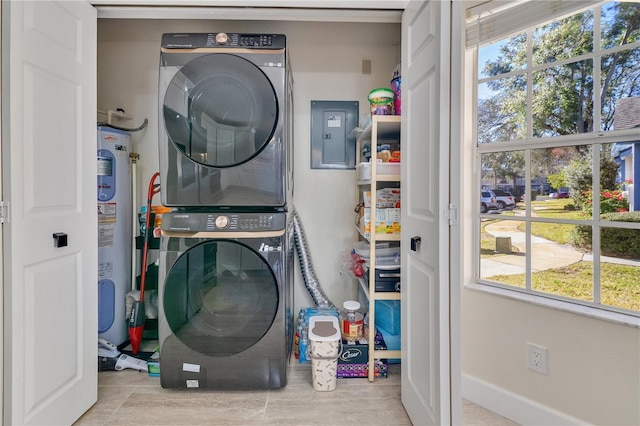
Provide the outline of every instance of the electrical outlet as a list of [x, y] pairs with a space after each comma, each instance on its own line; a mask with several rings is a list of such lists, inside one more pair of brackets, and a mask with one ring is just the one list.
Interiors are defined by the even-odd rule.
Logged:
[[547, 375], [548, 373], [548, 352], [547, 348], [533, 343], [527, 342], [527, 354], [528, 368], [539, 373]]

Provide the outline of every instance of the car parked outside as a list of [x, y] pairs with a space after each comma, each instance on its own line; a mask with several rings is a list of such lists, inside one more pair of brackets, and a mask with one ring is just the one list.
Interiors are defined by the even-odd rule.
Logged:
[[494, 192], [490, 190], [481, 190], [481, 213], [486, 213], [490, 210], [497, 210], [498, 208], [496, 196]]
[[496, 203], [498, 206], [498, 208], [502, 210], [515, 207], [516, 201], [515, 197], [509, 192], [497, 188], [492, 190], [496, 197]]
[[550, 194], [551, 198], [557, 199], [564, 198], [570, 198], [569, 191], [567, 188], [561, 188], [556, 192], [554, 192]]

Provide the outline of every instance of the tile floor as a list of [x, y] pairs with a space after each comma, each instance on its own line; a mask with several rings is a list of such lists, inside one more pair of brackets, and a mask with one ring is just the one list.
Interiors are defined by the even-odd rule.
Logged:
[[[389, 365], [389, 377], [378, 379], [371, 383], [366, 379], [339, 379], [335, 392], [314, 392], [311, 382], [311, 366], [291, 362], [288, 383], [283, 389], [259, 391], [221, 391], [209, 390], [191, 391], [160, 388], [160, 379], [134, 370], [98, 372], [98, 401], [75, 425], [306, 425], [411, 425], [400, 399], [401, 364]], [[513, 422], [467, 401], [463, 401], [463, 425], [517, 426]]]

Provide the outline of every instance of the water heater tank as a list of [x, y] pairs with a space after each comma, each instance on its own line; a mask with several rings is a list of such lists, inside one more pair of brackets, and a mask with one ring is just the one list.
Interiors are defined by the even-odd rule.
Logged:
[[119, 346], [128, 340], [128, 326], [126, 318], [126, 294], [131, 288], [131, 263], [132, 219], [130, 166], [131, 137], [130, 133], [105, 126], [98, 126], [97, 161], [98, 259], [98, 335]]

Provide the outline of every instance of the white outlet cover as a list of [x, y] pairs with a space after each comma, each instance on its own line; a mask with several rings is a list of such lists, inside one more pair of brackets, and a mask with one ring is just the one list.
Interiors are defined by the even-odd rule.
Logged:
[[539, 373], [547, 375], [548, 373], [548, 348], [529, 342], [527, 342], [527, 364], [528, 368]]

